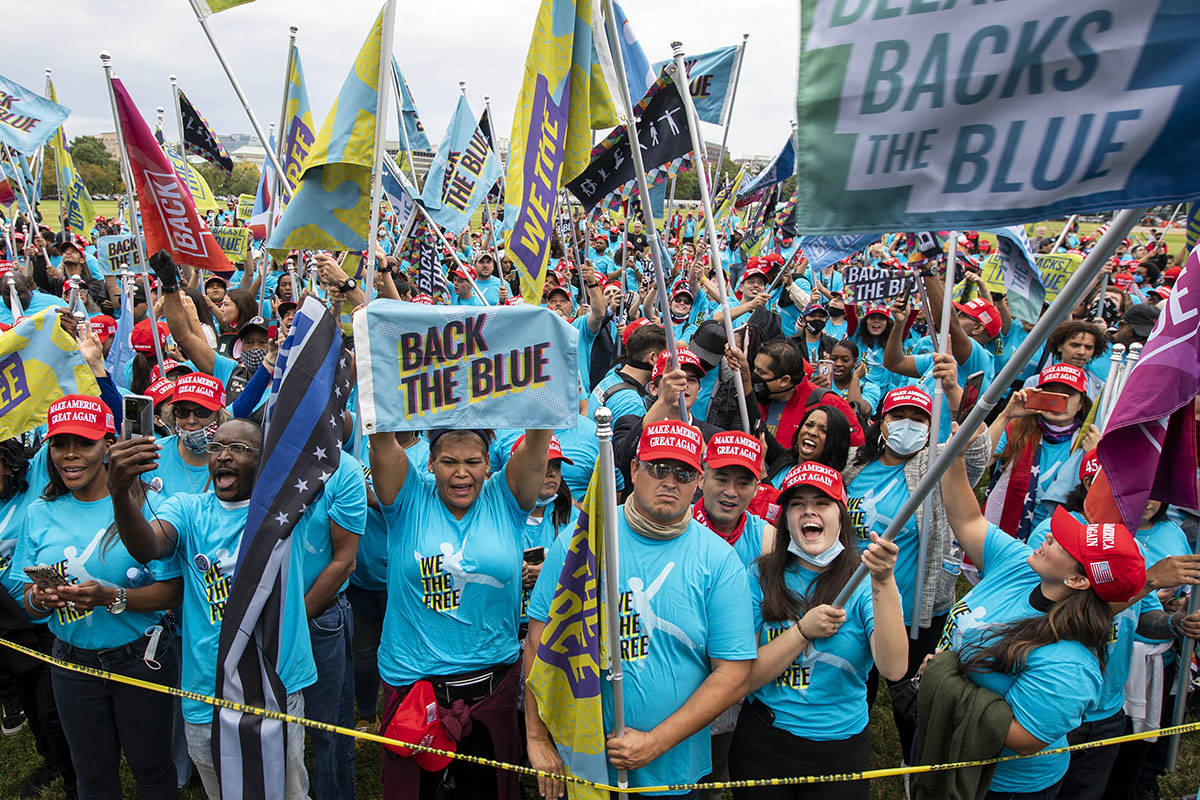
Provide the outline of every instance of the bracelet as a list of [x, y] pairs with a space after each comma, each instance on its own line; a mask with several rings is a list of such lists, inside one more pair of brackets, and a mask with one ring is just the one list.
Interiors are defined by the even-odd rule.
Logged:
[[797, 620], [795, 625], [796, 629], [800, 632], [800, 634], [806, 641], [811, 642], [812, 640], [804, 631], [802, 627], [802, 622], [799, 620]]
[[598, 286], [598, 282], [594, 282], [590, 283], [586, 283], [587, 288], [597, 288]]
[[31, 592], [28, 598], [28, 604], [32, 609], [41, 613], [49, 613], [50, 609], [46, 607], [41, 606], [36, 603], [33, 596]]

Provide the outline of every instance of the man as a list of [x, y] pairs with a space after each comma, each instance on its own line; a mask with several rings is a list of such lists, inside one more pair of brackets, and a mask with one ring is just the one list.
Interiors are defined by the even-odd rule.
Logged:
[[16, 287], [21, 316], [32, 316], [41, 310], [65, 305], [62, 298], [40, 292], [32, 289], [27, 277], [16, 269], [8, 268], [0, 271], [0, 319], [0, 323], [11, 326], [16, 323], [12, 316], [9, 300], [9, 283], [10, 279]]
[[829, 319], [829, 311], [819, 303], [810, 303], [804, 310], [796, 331], [797, 335], [790, 339], [801, 348], [807, 361], [811, 364], [815, 364], [822, 360], [830, 358], [833, 348], [838, 342], [824, 332]]
[[476, 279], [476, 270], [468, 266], [457, 267], [450, 272], [454, 290], [454, 295], [450, 301], [452, 305], [481, 306], [485, 304], [475, 293], [471, 282]]
[[624, 336], [626, 359], [624, 364], [613, 369], [597, 383], [588, 400], [588, 416], [594, 419], [596, 409], [606, 405], [612, 413], [614, 420], [627, 414], [639, 414], [644, 413], [646, 399], [650, 396], [645, 386], [652, 378], [654, 364], [666, 347], [665, 330], [661, 327], [644, 319], [628, 324]]
[[[695, 781], [711, 771], [709, 723], [746, 693], [752, 660], [756, 655], [747, 572], [735, 553], [691, 517], [690, 506], [701, 471], [702, 435], [697, 428], [678, 421], [662, 421], [645, 427], [633, 463], [633, 493], [617, 514], [619, 608], [626, 714], [624, 735], [606, 740], [611, 783], [617, 769], [627, 769], [631, 788], [637, 787]], [[570, 537], [560, 537], [550, 550], [529, 602], [529, 642], [541, 640]], [[539, 713], [537, 700], [527, 688], [525, 704], [530, 763], [537, 769], [561, 773], [562, 762]], [[538, 779], [544, 797], [558, 797], [563, 788], [559, 782]], [[526, 671], [532, 665], [536, 647], [525, 650]], [[612, 705], [608, 682], [601, 680], [605, 704]]]
[[550, 290], [547, 295], [546, 305], [572, 324], [579, 332], [577, 357], [581, 388], [580, 399], [584, 399], [591, 390], [591, 359], [592, 349], [605, 318], [606, 304], [591, 262], [585, 261], [581, 269], [581, 276], [586, 288], [588, 303], [588, 315], [571, 320], [570, 298], [565, 288], [557, 287]]
[[[1053, 356], [1053, 363], [1066, 363], [1084, 370], [1088, 379], [1087, 394], [1093, 401], [1097, 399], [1107, 377], [1109, 361], [1099, 357], [1108, 351], [1108, 334], [1097, 324], [1082, 320], [1067, 320], [1056, 327], [1047, 340], [1047, 348]], [[1036, 387], [1037, 374], [1025, 381], [1024, 388]]]
[[746, 512], [757, 491], [763, 465], [763, 446], [759, 439], [741, 431], [723, 431], [712, 436], [708, 441], [700, 487], [702, 496], [693, 506], [693, 518], [715, 533], [732, 546], [743, 563], [748, 567], [763, 553], [763, 531], [767, 523], [761, 518]]
[[1113, 341], [1128, 346], [1135, 342], [1145, 344], [1161, 312], [1161, 307], [1143, 303], [1134, 305], [1128, 309], [1123, 316], [1113, 337]]
[[213, 308], [219, 307], [227, 292], [228, 285], [224, 278], [218, 275], [213, 275], [205, 280], [203, 287], [205, 295]]
[[[177, 554], [183, 567], [184, 593], [181, 607], [182, 631], [184, 643], [180, 686], [187, 691], [212, 696], [216, 689], [217, 657], [225, 602], [232, 586], [259, 459], [262, 429], [246, 419], [235, 419], [220, 425], [210, 444], [209, 473], [212, 489], [199, 494], [177, 494], [159, 508], [155, 520], [147, 522], [141, 511], [139, 478], [157, 467], [159, 446], [148, 436], [119, 441], [109, 449], [108, 483], [118, 532], [131, 556], [143, 563]], [[278, 674], [287, 694], [286, 713], [303, 717], [304, 702], [301, 690], [317, 680], [306, 624], [301, 560], [303, 545], [293, 541], [287, 573], [289, 583], [284, 591]], [[185, 697], [182, 701], [188, 750], [209, 797], [221, 797], [211, 744], [213, 709], [208, 705]], [[308, 795], [308, 780], [303, 761], [304, 728], [288, 724], [286, 739], [285, 788], [287, 800], [300, 800]]]
[[503, 301], [500, 294], [503, 283], [495, 274], [496, 263], [488, 252], [481, 252], [475, 260], [474, 268], [476, 273], [475, 282], [490, 304], [496, 305]]

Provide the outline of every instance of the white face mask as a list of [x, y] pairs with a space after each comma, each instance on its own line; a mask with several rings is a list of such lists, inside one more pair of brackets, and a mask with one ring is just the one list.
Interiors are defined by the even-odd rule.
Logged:
[[929, 433], [929, 425], [909, 419], [902, 419], [888, 423], [888, 433], [886, 439], [886, 444], [897, 456], [909, 456], [916, 453], [925, 446]]
[[789, 542], [788, 551], [794, 554], [810, 565], [819, 568], [826, 567], [843, 552], [844, 547], [839, 536], [833, 544], [820, 554], [814, 555], [804, 552], [794, 540]]

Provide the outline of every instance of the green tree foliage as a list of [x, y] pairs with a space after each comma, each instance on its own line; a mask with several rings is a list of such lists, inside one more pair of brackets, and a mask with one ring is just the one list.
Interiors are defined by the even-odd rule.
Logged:
[[[123, 191], [119, 162], [108, 153], [99, 139], [91, 136], [80, 136], [75, 138], [71, 144], [71, 155], [73, 164], [91, 194], [113, 194]], [[46, 178], [50, 177], [48, 168]]]
[[208, 184], [215, 196], [231, 196], [235, 197], [240, 194], [254, 194], [260, 175], [260, 167], [250, 162], [244, 161], [235, 162], [232, 174], [228, 176], [222, 169], [206, 162], [194, 166]]

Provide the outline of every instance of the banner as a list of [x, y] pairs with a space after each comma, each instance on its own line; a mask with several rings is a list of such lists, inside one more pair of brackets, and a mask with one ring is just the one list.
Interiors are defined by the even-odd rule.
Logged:
[[[315, 142], [314, 125], [308, 98], [298, 47], [293, 47], [291, 72], [289, 76], [285, 116], [282, 166], [289, 189], [294, 190], [300, 179], [305, 161]], [[286, 194], [280, 198], [280, 210], [286, 205], [288, 199]], [[267, 159], [264, 164], [269, 165], [271, 160]], [[274, 186], [269, 186], [270, 191], [274, 191]]]
[[253, 232], [249, 227], [216, 226], [211, 229], [214, 237], [231, 263], [247, 262], [249, 250]]
[[1200, 203], [1194, 202], [1189, 202], [1186, 207], [1185, 236], [1186, 248], [1189, 253], [1200, 241]]
[[0, 142], [26, 155], [31, 155], [49, 140], [60, 127], [70, 113], [69, 109], [35, 93], [0, 75]]
[[[237, 215], [238, 219], [244, 222], [248, 222], [254, 214], [254, 208], [256, 199], [256, 195], [244, 194], [239, 194], [237, 201]], [[269, 164], [269, 159], [263, 163]]]
[[16, 437], [45, 424], [47, 410], [53, 401], [67, 394], [100, 395], [96, 380], [79, 351], [75, 340], [60, 327], [58, 313], [51, 308], [17, 322], [13, 328], [0, 334], [0, 440]]
[[[59, 197], [60, 217], [68, 229], [83, 235], [89, 235], [97, 215], [94, 204], [81, 177], [75, 169], [71, 158], [64, 127], [59, 126], [52, 139]], [[52, 82], [48, 82], [48, 96], [52, 101], [56, 101], [56, 95]]]
[[[693, 56], [685, 56], [684, 63], [695, 108], [700, 120], [718, 125], [726, 125], [732, 94], [733, 81], [741, 55], [742, 46], [735, 45]], [[670, 61], [664, 60], [653, 65], [652, 71], [658, 75]]]
[[1070, 278], [1083, 262], [1083, 256], [1076, 253], [1065, 253], [1061, 254], [1040, 254], [1035, 257], [1036, 270], [1040, 273], [1045, 292], [1044, 302], [1052, 302], [1066, 284]]
[[1034, 256], [1030, 250], [1028, 236], [1023, 224], [995, 230], [998, 243], [997, 254], [1003, 270], [1003, 281], [1009, 307], [1013, 316], [1025, 322], [1036, 323], [1041, 314], [1043, 304], [1046, 299], [1046, 289], [1038, 272]]
[[472, 215], [501, 175], [499, 159], [491, 149], [486, 138], [480, 129], [465, 97], [460, 96], [456, 109], [427, 174], [420, 200], [432, 218], [445, 230], [456, 233], [468, 227]]
[[577, 330], [548, 309], [530, 305], [496, 307], [432, 306], [383, 299], [355, 312], [353, 321], [362, 429], [367, 433], [440, 427], [463, 428], [510, 428], [574, 428], [578, 417]]
[[223, 207], [218, 203], [211, 189], [201, 174], [187, 161], [186, 157], [179, 154], [174, 148], [162, 147], [163, 151], [175, 172], [192, 197], [193, 203], [197, 211], [205, 213], [211, 210], [219, 210]]
[[428, 151], [432, 148], [425, 130], [420, 120], [418, 110], [407, 83], [395, 57], [393, 55], [392, 64], [395, 78], [401, 93], [401, 117], [400, 124], [404, 125], [403, 134], [399, 140], [401, 148], [404, 147], [406, 135], [408, 147], [412, 150]]
[[808, 269], [821, 271], [843, 259], [852, 256], [860, 252], [879, 238], [878, 233], [847, 236], [802, 236], [799, 241], [799, 246], [808, 262]]
[[1083, 213], [1175, 203], [1197, 195], [1194, 166], [1200, 159], [1200, 106], [1193, 101], [1200, 89], [1200, 39], [1180, 33], [1200, 30], [1200, 7], [1196, 3], [1077, 0], [1047, 13], [1045, 2], [873, 4], [863, 0], [819, 0], [803, 3], [798, 102], [798, 231], [846, 233], [874, 230], [974, 230]]
[[131, 234], [104, 235], [97, 239], [96, 245], [97, 257], [101, 267], [106, 275], [117, 275], [126, 270], [132, 270], [139, 257], [136, 238]]
[[227, 174], [232, 174], [233, 162], [222, 144], [205, 119], [188, 100], [181, 90], [177, 98], [183, 126], [183, 141], [186, 152], [197, 155], [221, 169]]
[[777, 157], [744, 186], [738, 193], [739, 207], [747, 204], [752, 201], [752, 197], [756, 195], [764, 189], [785, 181], [795, 173], [795, 157], [794, 140], [789, 136], [787, 141]]
[[885, 305], [895, 298], [917, 291], [916, 281], [917, 277], [914, 272], [872, 267], [846, 266], [842, 273], [846, 291], [846, 301], [861, 304]]

